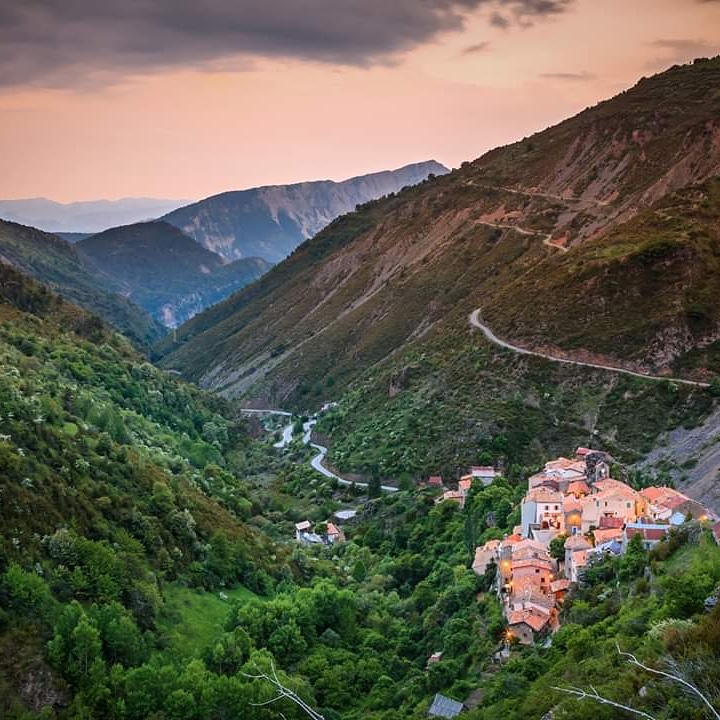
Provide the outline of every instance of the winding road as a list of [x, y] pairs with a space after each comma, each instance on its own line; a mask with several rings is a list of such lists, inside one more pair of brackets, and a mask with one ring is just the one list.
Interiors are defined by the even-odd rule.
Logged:
[[710, 387], [709, 383], [676, 378], [665, 376], [658, 376], [641, 373], [615, 366], [569, 359], [537, 351], [533, 351], [510, 343], [501, 339], [485, 324], [481, 320], [481, 308], [473, 311], [469, 317], [469, 321], [472, 326], [482, 331], [484, 335], [489, 341], [498, 346], [519, 354], [538, 357], [558, 363], [581, 366], [615, 373], [628, 375], [647, 380], [669, 382], [705, 388]]
[[[317, 451], [317, 455], [313, 456], [310, 462], [311, 467], [327, 478], [336, 480], [341, 486], [355, 486], [367, 489], [369, 483], [357, 482], [348, 480], [327, 469], [323, 464], [328, 451], [327, 447], [311, 442], [312, 429], [318, 420], [312, 419], [304, 422], [302, 442]], [[284, 411], [267, 409], [241, 409], [241, 413], [273, 415], [279, 415], [292, 418], [292, 413]], [[293, 423], [283, 428], [283, 438], [274, 444], [275, 448], [281, 449], [287, 446], [292, 440]], [[399, 488], [387, 485], [381, 485], [381, 490], [385, 492], [397, 492]]]

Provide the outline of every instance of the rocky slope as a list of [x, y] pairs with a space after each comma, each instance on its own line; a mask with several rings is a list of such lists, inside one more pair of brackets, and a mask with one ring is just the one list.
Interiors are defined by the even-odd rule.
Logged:
[[[670, 69], [601, 104], [532, 137], [490, 153], [452, 173], [364, 207], [337, 220], [254, 285], [182, 327], [177, 345], [164, 344], [165, 365], [230, 396], [248, 395], [303, 405], [313, 385], [332, 376], [337, 392], [366, 369], [420, 342], [427, 333], [441, 333], [479, 306], [498, 323], [497, 332], [551, 345], [557, 338], [529, 333], [528, 328], [563, 329], [557, 343], [661, 370], [717, 335], [714, 309], [696, 326], [694, 306], [707, 308], [716, 299], [714, 264], [702, 261], [715, 255], [713, 204], [714, 180], [720, 169], [720, 57]], [[670, 228], [670, 242], [654, 244], [657, 222]], [[594, 332], [598, 317], [592, 298], [606, 311], [603, 332]], [[615, 341], [629, 321], [635, 343]], [[642, 304], [617, 300], [627, 291], [642, 297]], [[682, 342], [662, 345], [669, 329]], [[707, 206], [708, 220], [697, 214]], [[529, 323], [521, 326], [527, 306]]]
[[259, 258], [247, 258], [228, 263], [218, 255], [204, 248], [173, 226], [163, 221], [157, 221], [114, 228], [82, 240], [75, 246], [86, 263], [111, 280], [120, 292], [146, 310], [165, 326], [174, 327], [209, 306], [223, 299], [267, 272], [271, 265]]
[[274, 263], [283, 259], [307, 238], [311, 237], [337, 217], [372, 199], [397, 192], [403, 187], [419, 183], [432, 174], [443, 175], [448, 169], [433, 160], [406, 166], [398, 169], [356, 177], [342, 182], [322, 181], [264, 187], [224, 193], [210, 197], [167, 214], [164, 219], [195, 239], [205, 247], [229, 259], [257, 256]]

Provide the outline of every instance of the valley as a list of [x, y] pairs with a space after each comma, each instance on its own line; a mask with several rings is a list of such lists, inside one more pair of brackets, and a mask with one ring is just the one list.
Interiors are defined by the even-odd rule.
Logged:
[[[720, 289], [720, 56], [671, 67], [556, 125], [449, 170], [434, 160], [352, 178], [233, 190], [148, 218], [65, 240], [55, 234], [0, 220], [0, 717], [9, 720], [302, 720], [414, 720], [425, 717], [503, 720], [644, 717], [650, 720], [720, 717]], [[500, 4], [488, 26], [509, 23]], [[54, 209], [39, 200], [18, 208]]]

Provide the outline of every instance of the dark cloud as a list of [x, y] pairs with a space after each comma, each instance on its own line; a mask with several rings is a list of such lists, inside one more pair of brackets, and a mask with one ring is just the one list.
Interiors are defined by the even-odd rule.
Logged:
[[494, 26], [503, 29], [509, 28], [512, 23], [507, 17], [496, 11], [490, 15], [490, 23]]
[[595, 76], [586, 72], [577, 73], [569, 72], [555, 72], [553, 73], [542, 73], [539, 77], [546, 79], [574, 82], [579, 82], [593, 80]]
[[470, 55], [480, 53], [485, 51], [489, 49], [490, 45], [489, 41], [484, 41], [479, 43], [471, 45], [467, 47], [462, 50], [462, 55]]
[[76, 85], [102, 81], [110, 77], [173, 67], [202, 67], [247, 61], [255, 57], [281, 57], [357, 66], [393, 63], [398, 55], [443, 33], [462, 29], [470, 12], [487, 7], [491, 22], [524, 25], [562, 12], [575, 0], [202, 0], [123, 0], [115, 3], [104, 0], [0, 0], [0, 85]]

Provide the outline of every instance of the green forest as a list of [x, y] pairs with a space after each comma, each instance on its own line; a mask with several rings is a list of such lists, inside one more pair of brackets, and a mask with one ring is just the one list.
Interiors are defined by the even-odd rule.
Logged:
[[[142, 720], [308, 717], [302, 706], [277, 693], [273, 680], [327, 720], [420, 718], [437, 692], [459, 700], [476, 698], [467, 720], [541, 717], [552, 710], [552, 718], [616, 718], [618, 710], [552, 688], [594, 688], [603, 696], [641, 709], [656, 718], [706, 718], [709, 710], [679, 684], [633, 667], [619, 651], [632, 653], [650, 668], [677, 670], [719, 706], [720, 608], [706, 611], [705, 602], [720, 582], [720, 549], [702, 527], [687, 525], [648, 554], [639, 547], [591, 568], [583, 585], [569, 595], [562, 610], [563, 627], [545, 645], [527, 648], [513, 645], [503, 663], [496, 658], [505, 643], [504, 620], [489, 575], [478, 577], [469, 569], [476, 544], [501, 536], [518, 522], [518, 502], [525, 490], [522, 473], [473, 490], [463, 510], [453, 503], [435, 504], [432, 493], [406, 481], [403, 491], [372, 499], [336, 486], [307, 467], [308, 452], [298, 440], [284, 453], [272, 448], [275, 435], [235, 415], [231, 406], [150, 365], [125, 339], [31, 280], [4, 267], [0, 309], [0, 523], [0, 716], [17, 720], [37, 718]], [[349, 504], [361, 510], [343, 545], [306, 548], [294, 542], [293, 523], [304, 517], [323, 523], [335, 509]], [[441, 661], [428, 666], [429, 655], [442, 651]]]

